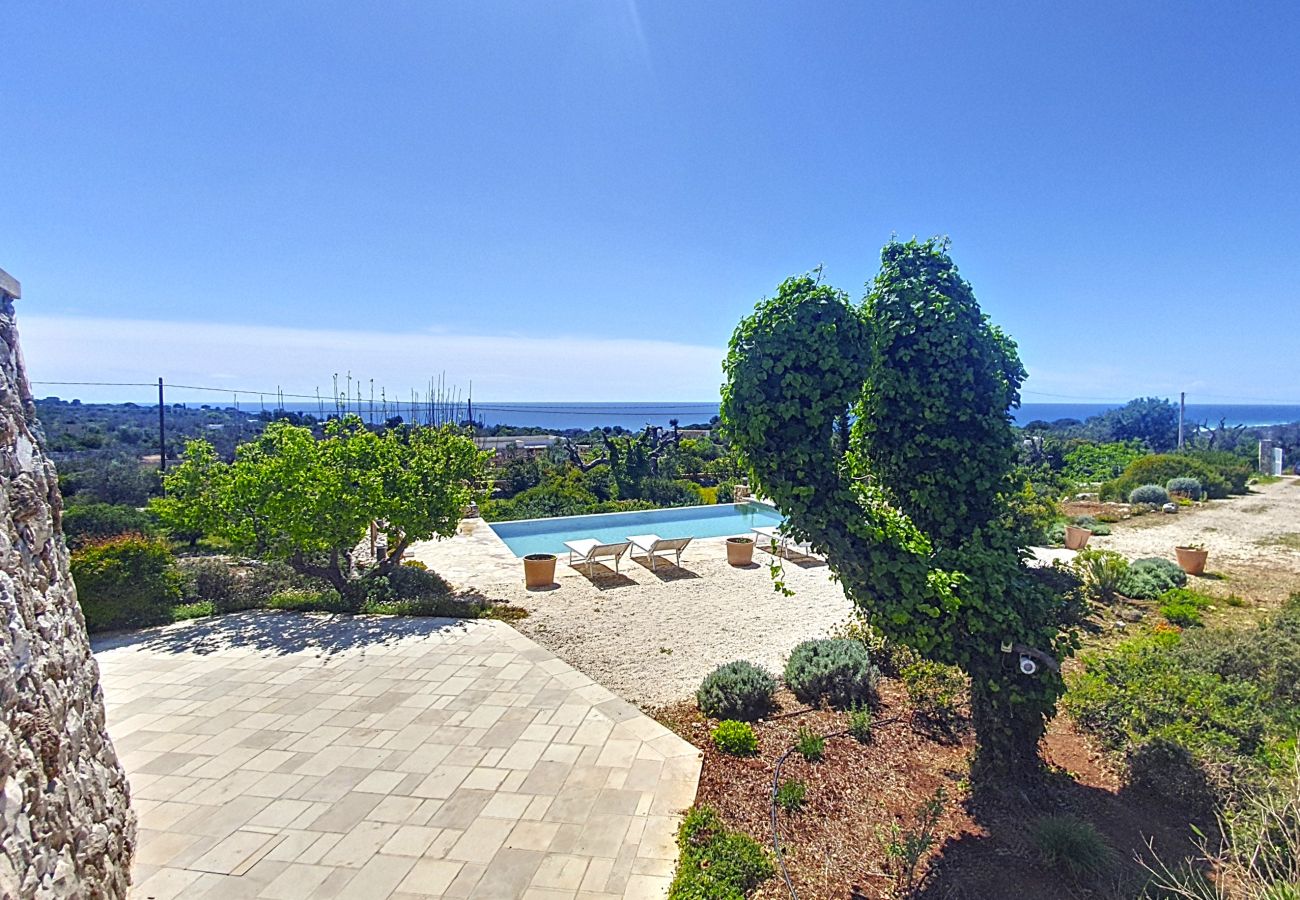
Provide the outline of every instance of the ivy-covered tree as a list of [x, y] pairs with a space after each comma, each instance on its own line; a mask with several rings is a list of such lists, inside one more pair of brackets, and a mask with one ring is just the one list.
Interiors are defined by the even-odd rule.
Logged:
[[[892, 242], [883, 249], [881, 269], [862, 306], [851, 305], [847, 295], [811, 277], [790, 278], [738, 326], [725, 363], [722, 418], [758, 490], [777, 503], [795, 536], [812, 542], [873, 626], [931, 660], [959, 666], [970, 676], [972, 718], [977, 737], [976, 771], [981, 777], [1019, 772], [1037, 763], [1037, 746], [1064, 685], [1051, 663], [1076, 646], [1066, 603], [1028, 564], [1009, 501], [1018, 488], [1014, 475], [1018, 447], [1009, 416], [1025, 374], [1012, 341], [988, 321], [947, 253], [946, 241]], [[1037, 674], [1022, 675], [1018, 663], [1023, 651], [1040, 663]]]
[[281, 422], [270, 423], [260, 438], [237, 447], [234, 462], [224, 463], [204, 440], [188, 442], [184, 461], [165, 478], [167, 498], [154, 504], [161, 519], [169, 526], [196, 530], [226, 540], [238, 553], [285, 561], [300, 573], [324, 579], [344, 594], [349, 586], [351, 551], [363, 540], [371, 522], [376, 522], [386, 537], [387, 554], [376, 565], [380, 575], [392, 570], [413, 541], [453, 535], [465, 506], [483, 496], [488, 454], [478, 450], [471, 439], [454, 428], [397, 428], [378, 433], [368, 430], [357, 416], [329, 422], [323, 439], [315, 438], [310, 429]]

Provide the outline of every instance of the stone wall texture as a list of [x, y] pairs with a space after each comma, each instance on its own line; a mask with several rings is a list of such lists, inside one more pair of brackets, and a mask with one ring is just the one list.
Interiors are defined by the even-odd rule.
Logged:
[[98, 672], [72, 582], [60, 523], [62, 508], [54, 466], [44, 453], [19, 345], [12, 297], [0, 292], [0, 670], [0, 898], [125, 897], [136, 833], [126, 777], [108, 736]]

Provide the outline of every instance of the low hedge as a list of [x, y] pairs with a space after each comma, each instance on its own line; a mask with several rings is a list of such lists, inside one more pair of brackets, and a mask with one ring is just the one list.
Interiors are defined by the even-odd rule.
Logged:
[[71, 572], [88, 630], [92, 632], [149, 626], [172, 621], [172, 607], [179, 604], [184, 594], [185, 579], [177, 566], [166, 541], [138, 535], [125, 535], [88, 544], [75, 550], [71, 557]]

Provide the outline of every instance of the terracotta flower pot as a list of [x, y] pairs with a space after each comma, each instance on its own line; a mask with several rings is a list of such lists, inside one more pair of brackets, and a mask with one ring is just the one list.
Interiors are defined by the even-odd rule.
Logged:
[[733, 537], [726, 540], [728, 563], [733, 566], [746, 566], [752, 563], [754, 544], [753, 539], [745, 537]]
[[1178, 565], [1187, 573], [1191, 575], [1200, 575], [1204, 573], [1208, 556], [1208, 550], [1186, 547], [1175, 547]]
[[527, 588], [547, 587], [554, 583], [554, 576], [557, 558], [555, 554], [529, 554], [524, 557], [525, 580]]
[[1092, 534], [1092, 530], [1071, 525], [1067, 525], [1065, 529], [1065, 536], [1064, 541], [1066, 549], [1075, 550], [1080, 550], [1085, 548]]

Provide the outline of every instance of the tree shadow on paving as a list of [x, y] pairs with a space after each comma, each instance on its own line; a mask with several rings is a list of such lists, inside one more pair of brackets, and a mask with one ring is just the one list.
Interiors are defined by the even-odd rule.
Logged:
[[404, 639], [440, 634], [465, 633], [469, 620], [431, 617], [355, 616], [320, 613], [300, 613], [263, 610], [217, 615], [180, 624], [97, 638], [92, 642], [95, 653], [119, 649], [135, 649], [152, 652], [206, 655], [230, 649], [249, 649], [280, 655], [311, 651], [322, 657], [349, 650], [394, 644]]
[[[930, 876], [918, 897], [922, 900], [970, 900], [991, 897], [1015, 897], [1019, 900], [1055, 900], [1068, 897], [1140, 897], [1151, 876], [1140, 859], [1158, 867], [1157, 858], [1173, 868], [1198, 856], [1191, 824], [1206, 828], [1206, 823], [1175, 804], [1129, 787], [1114, 791], [1083, 784], [1058, 771], [1046, 774], [1041, 784], [1031, 786], [1002, 786], [981, 792], [967, 807], [980, 831], [969, 831], [950, 838], [940, 847], [930, 867]], [[1109, 848], [1109, 860], [1105, 873], [1089, 881], [1074, 881], [1059, 867], [1041, 857], [1031, 827], [1044, 816], [1069, 815], [1093, 824]]]

